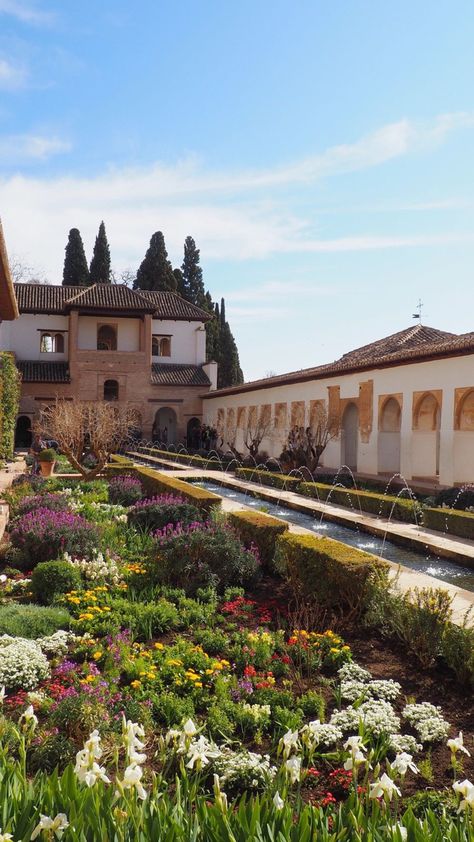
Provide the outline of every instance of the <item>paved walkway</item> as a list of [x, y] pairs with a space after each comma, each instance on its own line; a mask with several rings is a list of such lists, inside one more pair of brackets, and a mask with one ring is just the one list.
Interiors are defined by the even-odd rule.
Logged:
[[[451, 558], [456, 557], [464, 564], [474, 567], [474, 542], [420, 528], [415, 525], [386, 520], [369, 514], [347, 510], [342, 507], [303, 497], [293, 492], [275, 489], [243, 481], [220, 471], [211, 471], [186, 467], [167, 459], [165, 468], [161, 468], [162, 473], [182, 479], [192, 479], [203, 478], [275, 503], [281, 503], [287, 507], [310, 513], [321, 513], [327, 519], [352, 527], [357, 523], [363, 530], [382, 537], [386, 536], [394, 542], [413, 546], [423, 552], [427, 549], [443, 557]], [[474, 625], [474, 593], [428, 575], [391, 562], [387, 562], [392, 569], [392, 575], [398, 588], [404, 592], [413, 588], [441, 587], [448, 591], [453, 599], [452, 608], [454, 622], [461, 624], [468, 610], [473, 611], [469, 624]], [[222, 508], [226, 511], [251, 508], [227, 498], [222, 498]], [[314, 535], [314, 531], [289, 523], [289, 530], [297, 533]], [[142, 454], [130, 452], [129, 457], [137, 456], [143, 458]], [[164, 465], [165, 459], [155, 459], [157, 463]]]

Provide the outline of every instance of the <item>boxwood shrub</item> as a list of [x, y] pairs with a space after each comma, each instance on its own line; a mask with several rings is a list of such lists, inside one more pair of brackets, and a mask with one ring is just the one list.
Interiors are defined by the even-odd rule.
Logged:
[[248, 548], [252, 543], [257, 546], [262, 566], [272, 569], [277, 537], [288, 530], [288, 523], [261, 512], [243, 510], [229, 513], [228, 522], [237, 532], [244, 545]]
[[43, 605], [51, 605], [55, 600], [56, 596], [63, 594], [75, 589], [79, 589], [82, 583], [80, 571], [67, 561], [48, 561], [39, 563], [33, 570], [31, 584], [31, 588], [36, 601]]
[[360, 510], [386, 518], [390, 517], [400, 521], [412, 523], [421, 517], [422, 508], [419, 502], [410, 497], [394, 496], [373, 492], [337, 487], [320, 483], [301, 482], [298, 491], [305, 496], [325, 501], [330, 497], [330, 502], [339, 505], [358, 511]]
[[427, 528], [469, 539], [474, 539], [474, 513], [460, 511], [455, 509], [425, 508], [423, 518], [423, 525]]
[[245, 481], [251, 481], [271, 487], [286, 490], [291, 490], [295, 491], [302, 480], [296, 477], [264, 470], [259, 470], [251, 468], [238, 468], [235, 472], [236, 477]]
[[331, 539], [327, 539], [309, 535], [300, 535], [288, 532], [279, 536], [277, 540], [275, 562], [277, 570], [289, 579], [294, 591], [309, 599], [331, 608], [344, 608], [357, 612], [362, 611], [373, 581], [383, 582], [387, 580], [389, 567], [387, 563], [375, 556]]

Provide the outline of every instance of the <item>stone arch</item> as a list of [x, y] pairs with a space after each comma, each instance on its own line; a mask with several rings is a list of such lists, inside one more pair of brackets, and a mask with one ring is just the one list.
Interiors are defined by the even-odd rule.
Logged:
[[24, 415], [19, 415], [16, 422], [14, 445], [14, 448], [29, 449], [32, 443], [33, 436], [32, 431], [32, 422], [31, 417]]
[[155, 417], [154, 428], [160, 431], [160, 441], [164, 444], [176, 444], [177, 438], [177, 418], [175, 410], [170, 407], [162, 407], [156, 411]]
[[359, 411], [357, 406], [353, 401], [347, 404], [342, 417], [341, 428], [341, 464], [346, 465], [353, 471], [357, 471], [358, 449], [359, 425]]
[[379, 415], [378, 456], [378, 473], [400, 473], [401, 437], [401, 406], [399, 401], [394, 395], [387, 395], [380, 406]]
[[474, 431], [474, 389], [472, 389], [463, 396], [458, 409], [458, 429], [466, 431]]
[[440, 405], [435, 395], [431, 392], [425, 392], [418, 400], [415, 405], [414, 413], [413, 424], [415, 430], [433, 431], [439, 429], [440, 423]]

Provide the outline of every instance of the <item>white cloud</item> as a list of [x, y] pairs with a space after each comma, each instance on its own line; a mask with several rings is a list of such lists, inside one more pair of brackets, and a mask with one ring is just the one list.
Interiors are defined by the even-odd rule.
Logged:
[[57, 154], [66, 152], [70, 150], [71, 144], [67, 141], [56, 136], [45, 136], [38, 134], [22, 134], [20, 135], [12, 135], [0, 136], [0, 159], [4, 165], [16, 165], [33, 160], [38, 161], [43, 161]]
[[[274, 189], [281, 185], [295, 186], [351, 171], [375, 166], [443, 140], [449, 132], [474, 125], [473, 115], [453, 114], [439, 117], [428, 124], [415, 124], [405, 120], [385, 126], [352, 144], [336, 146], [293, 165], [254, 172], [213, 172], [192, 159], [169, 165], [158, 163], [139, 168], [115, 168], [94, 177], [70, 176], [42, 178], [17, 174], [0, 179], [0, 200], [10, 250], [29, 257], [30, 262], [44, 266], [52, 281], [58, 281], [61, 275], [64, 247], [69, 227], [79, 227], [89, 254], [101, 219], [105, 220], [115, 265], [118, 269], [139, 265], [153, 231], [163, 229], [170, 255], [175, 264], [181, 261], [182, 244], [186, 235], [192, 233], [207, 260], [220, 259], [232, 260], [263, 259], [276, 254], [361, 251], [447, 244], [472, 240], [472, 235], [458, 233], [393, 235], [381, 235], [375, 232], [357, 236], [317, 237], [313, 221], [304, 209], [298, 212]], [[40, 161], [69, 149], [68, 142], [59, 137], [28, 134], [0, 139], [0, 158], [3, 162]], [[278, 289], [266, 290], [265, 295], [278, 296]], [[257, 290], [253, 292], [255, 302], [262, 293]]]
[[29, 24], [37, 25], [50, 24], [55, 16], [50, 12], [39, 9], [36, 5], [24, 3], [17, 0], [0, 0], [0, 13], [11, 15], [21, 22]]
[[0, 57], [0, 89], [7, 90], [15, 90], [24, 86], [27, 77], [27, 73], [25, 68], [20, 66], [15, 65], [7, 59]]

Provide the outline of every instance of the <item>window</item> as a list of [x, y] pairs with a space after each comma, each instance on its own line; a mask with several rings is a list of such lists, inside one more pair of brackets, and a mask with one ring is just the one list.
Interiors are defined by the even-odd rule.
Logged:
[[97, 342], [97, 350], [106, 351], [117, 351], [117, 331], [116, 326], [108, 324], [98, 325]]
[[153, 335], [152, 340], [152, 356], [171, 357], [171, 337], [167, 336]]
[[65, 346], [63, 333], [56, 333], [42, 332], [40, 338], [40, 353], [64, 353]]
[[118, 381], [110, 379], [104, 382], [104, 387], [103, 392], [105, 401], [114, 401], [118, 400], [119, 396], [119, 386]]

